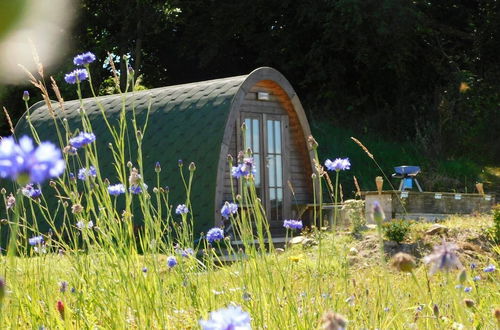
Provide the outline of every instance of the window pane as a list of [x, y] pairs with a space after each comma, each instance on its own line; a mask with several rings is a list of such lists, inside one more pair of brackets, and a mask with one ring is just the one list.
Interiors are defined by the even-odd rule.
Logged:
[[252, 146], [251, 139], [251, 135], [250, 133], [252, 129], [251, 121], [252, 120], [248, 118], [244, 121], [246, 126], [245, 137], [245, 143], [244, 147], [247, 148]]
[[260, 187], [261, 183], [261, 178], [260, 169], [261, 159], [259, 154], [255, 154], [253, 155], [254, 161], [254, 165], [256, 170], [255, 179], [255, 183], [256, 187]]
[[282, 178], [282, 156], [280, 155], [276, 155], [275, 157], [274, 155], [276, 167], [276, 186], [279, 187], [283, 187]]
[[274, 121], [274, 127], [275, 135], [274, 133], [275, 139], [275, 149], [276, 149], [275, 153], [280, 154], [281, 154], [281, 122], [279, 121]]
[[272, 120], [268, 120], [267, 123], [267, 141], [268, 153], [275, 153], [274, 138], [273, 122]]
[[269, 186], [271, 187], [275, 187], [276, 185], [276, 173], [275, 175], [276, 167], [275, 156], [271, 155], [269, 155], [268, 154], [267, 159], [268, 164], [267, 164], [269, 180]]
[[257, 119], [253, 119], [252, 122], [252, 137], [253, 143], [251, 147], [253, 152], [260, 152], [260, 144], [259, 127], [260, 129], [259, 120]]

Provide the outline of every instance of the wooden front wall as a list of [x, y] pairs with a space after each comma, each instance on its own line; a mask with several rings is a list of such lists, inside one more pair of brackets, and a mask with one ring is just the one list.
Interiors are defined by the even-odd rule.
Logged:
[[[298, 118], [288, 97], [284, 91], [275, 83], [271, 81], [262, 81], [253, 87], [246, 95], [245, 99], [238, 109], [240, 113], [265, 113], [271, 115], [287, 115], [288, 122], [284, 124], [283, 141], [284, 145], [283, 156], [284, 176], [283, 180], [284, 210], [284, 219], [289, 219], [295, 214], [296, 204], [306, 204], [311, 202], [313, 198], [311, 178], [311, 166], [306, 139], [300, 126]], [[242, 146], [241, 137], [241, 115], [238, 117], [229, 147], [229, 154], [231, 154], [236, 162], [238, 153]], [[230, 168], [226, 166], [224, 185], [224, 201], [232, 201], [232, 196], [230, 182]], [[257, 100], [257, 92], [266, 92], [270, 93], [271, 99], [268, 101]], [[293, 198], [290, 186], [294, 189], [295, 198]], [[273, 225], [280, 227], [282, 223], [282, 222]], [[236, 185], [236, 179], [232, 181]]]

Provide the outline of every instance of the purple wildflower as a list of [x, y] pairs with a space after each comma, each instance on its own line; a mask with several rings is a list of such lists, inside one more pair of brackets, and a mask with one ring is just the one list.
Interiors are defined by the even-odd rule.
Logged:
[[373, 210], [372, 217], [375, 223], [377, 223], [377, 225], [381, 225], [382, 223], [385, 219], [385, 215], [383, 210], [378, 201], [375, 201], [373, 204]]
[[470, 266], [471, 269], [476, 269], [477, 267], [477, 265], [475, 263], [471, 263]]
[[177, 258], [176, 260], [175, 256], [169, 256], [167, 259], [167, 266], [170, 268], [172, 268], [177, 265]]
[[291, 230], [299, 229], [299, 230], [303, 228], [303, 224], [301, 220], [284, 220], [283, 224], [283, 228], [284, 227], [288, 229], [293, 229]]
[[91, 166], [87, 169], [88, 168], [81, 168], [78, 173], [78, 179], [82, 180], [86, 180], [87, 178], [94, 177], [94, 179], [97, 175], [96, 170], [94, 167], [95, 166]]
[[443, 241], [442, 245], [434, 247], [433, 253], [427, 256], [423, 259], [425, 263], [431, 263], [430, 275], [434, 274], [437, 270], [445, 270], [447, 271], [453, 268], [457, 268], [461, 269], [463, 267], [458, 258], [455, 252], [457, 250], [457, 246], [455, 244], [447, 243]]
[[183, 257], [186, 258], [190, 256], [194, 255], [194, 250], [191, 248], [182, 249], [180, 248], [176, 248], [175, 252], [179, 254]]
[[251, 319], [249, 313], [244, 311], [238, 306], [228, 306], [227, 308], [223, 308], [216, 311], [211, 312], [209, 320], [200, 320], [199, 323], [203, 330], [225, 330], [229, 329], [240, 330], [251, 330]]
[[176, 207], [176, 214], [186, 214], [190, 211], [189, 210], [185, 204], [181, 204]]
[[217, 227], [214, 227], [208, 231], [206, 236], [207, 240], [209, 243], [213, 243], [215, 241], [219, 241], [223, 239], [224, 239], [224, 233], [222, 229]]
[[30, 198], [35, 199], [39, 198], [41, 195], [41, 190], [34, 187], [34, 184], [30, 183], [32, 184], [28, 184], [24, 187], [21, 189], [23, 195]]
[[478, 275], [474, 277], [473, 280], [473, 281], [477, 281], [481, 280], [481, 277]]
[[68, 84], [72, 84], [79, 83], [87, 79], [88, 77], [88, 73], [86, 69], [76, 69], [71, 72], [65, 75], [64, 79]]
[[94, 225], [93, 221], [90, 220], [87, 224], [86, 226], [84, 222], [80, 220], [76, 223], [76, 227], [81, 230], [85, 228], [85, 227], [89, 228], [87, 229], [92, 229]]
[[89, 64], [95, 61], [96, 60], [96, 56], [92, 53], [91, 52], [87, 52], [78, 55], [74, 57], [73, 62], [75, 65], [82, 66]]
[[95, 137], [94, 133], [80, 132], [78, 136], [74, 137], [69, 140], [69, 144], [73, 147], [76, 148], [80, 148], [93, 142], [96, 140], [96, 135]]
[[254, 161], [253, 158], [249, 157], [245, 157], [241, 163], [234, 167], [232, 167], [232, 176], [236, 178], [244, 177], [248, 177], [250, 174], [255, 175], [256, 173], [256, 169], [254, 165]]
[[67, 281], [64, 281], [60, 282], [60, 292], [62, 293], [66, 292], [68, 286], [68, 282]]
[[485, 272], [493, 272], [497, 269], [496, 268], [493, 264], [491, 264], [489, 265], [482, 270]]
[[107, 188], [110, 195], [114, 195], [115, 196], [125, 193], [125, 187], [123, 184], [119, 183], [120, 184], [111, 185]]
[[33, 246], [40, 245], [44, 243], [44, 240], [42, 236], [41, 235], [39, 236], [35, 236], [29, 239], [29, 244]]
[[3, 138], [0, 142], [0, 177], [5, 178], [9, 178], [13, 180], [17, 180], [20, 184], [24, 185], [30, 182], [41, 183], [49, 178], [57, 177], [63, 173], [65, 168], [65, 163], [62, 157], [61, 151], [53, 144], [49, 142], [43, 142], [35, 148], [32, 139], [24, 135], [19, 141], [18, 145], [12, 137]]
[[464, 290], [464, 292], [468, 293], [472, 291], [472, 287], [465, 287]]
[[143, 191], [147, 191], [148, 187], [145, 183], [141, 184], [133, 185], [129, 187], [129, 191], [133, 194], [139, 194], [143, 192]]
[[325, 165], [328, 170], [333, 171], [349, 170], [351, 165], [349, 159], [350, 158], [343, 158], [345, 159], [338, 158], [333, 161], [333, 162], [329, 159], [325, 160]]
[[30, 96], [29, 91], [25, 90], [23, 93], [22, 99], [27, 102], [28, 100], [29, 102]]
[[148, 268], [147, 267], [143, 267], [142, 270], [143, 273], [147, 273], [148, 272]]
[[234, 203], [232, 203], [226, 202], [222, 208], [221, 210], [221, 214], [224, 218], [228, 219], [231, 214], [236, 214], [238, 211], [238, 205]]

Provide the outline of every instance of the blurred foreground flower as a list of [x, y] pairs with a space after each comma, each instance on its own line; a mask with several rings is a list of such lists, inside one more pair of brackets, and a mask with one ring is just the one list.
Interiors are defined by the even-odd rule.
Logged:
[[373, 204], [373, 210], [372, 217], [374, 222], [379, 226], [385, 221], [385, 215], [383, 210], [379, 202], [377, 201], [376, 200]]
[[34, 187], [34, 184], [30, 183], [32, 184], [28, 184], [24, 187], [23, 187], [21, 191], [23, 195], [30, 198], [35, 199], [39, 198], [41, 195], [41, 190]]
[[30, 182], [41, 183], [47, 179], [60, 176], [64, 171], [65, 165], [61, 151], [53, 144], [49, 142], [43, 142], [35, 148], [32, 139], [24, 135], [19, 141], [18, 145], [12, 137], [3, 138], [0, 142], [0, 177], [18, 181], [19, 184], [24, 185]]
[[227, 308], [223, 308], [216, 311], [210, 313], [210, 318], [207, 320], [199, 320], [200, 325], [203, 330], [244, 330], [251, 329], [251, 319], [249, 314], [241, 309], [241, 307], [237, 306], [228, 306]]
[[[0, 0], [0, 78], [3, 83], [17, 83], [25, 80], [26, 74], [17, 66], [20, 64], [30, 71], [44, 72], [38, 58], [43, 60], [44, 65], [53, 65], [65, 52], [65, 46], [68, 45], [69, 29], [73, 17], [75, 2], [70, 0]], [[38, 55], [33, 55], [35, 48]]]
[[322, 317], [320, 329], [329, 330], [342, 330], [346, 329], [347, 325], [347, 321], [344, 316], [341, 315], [337, 313], [331, 312], [327, 312]]
[[170, 268], [172, 268], [177, 265], [177, 258], [176, 260], [175, 256], [169, 256], [167, 259], [167, 266]]
[[176, 208], [176, 209], [175, 213], [178, 214], [183, 215], [181, 214], [186, 214], [190, 211], [189, 210], [185, 204], [179, 204]]
[[393, 257], [392, 262], [392, 266], [399, 270], [399, 271], [411, 273], [412, 272], [416, 265], [415, 260], [411, 255], [401, 252], [399, 252]]
[[448, 271], [451, 269], [462, 269], [463, 267], [458, 258], [456, 254], [457, 246], [453, 244], [443, 241], [442, 245], [434, 247], [433, 253], [427, 256], [423, 259], [426, 264], [431, 264], [430, 274], [433, 275], [436, 271], [443, 270]]

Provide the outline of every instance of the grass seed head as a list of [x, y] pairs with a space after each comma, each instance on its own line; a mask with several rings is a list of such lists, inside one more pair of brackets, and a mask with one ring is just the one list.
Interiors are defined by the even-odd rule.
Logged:
[[399, 251], [392, 259], [392, 266], [402, 272], [412, 272], [416, 265], [414, 257], [406, 253], [400, 252]]

